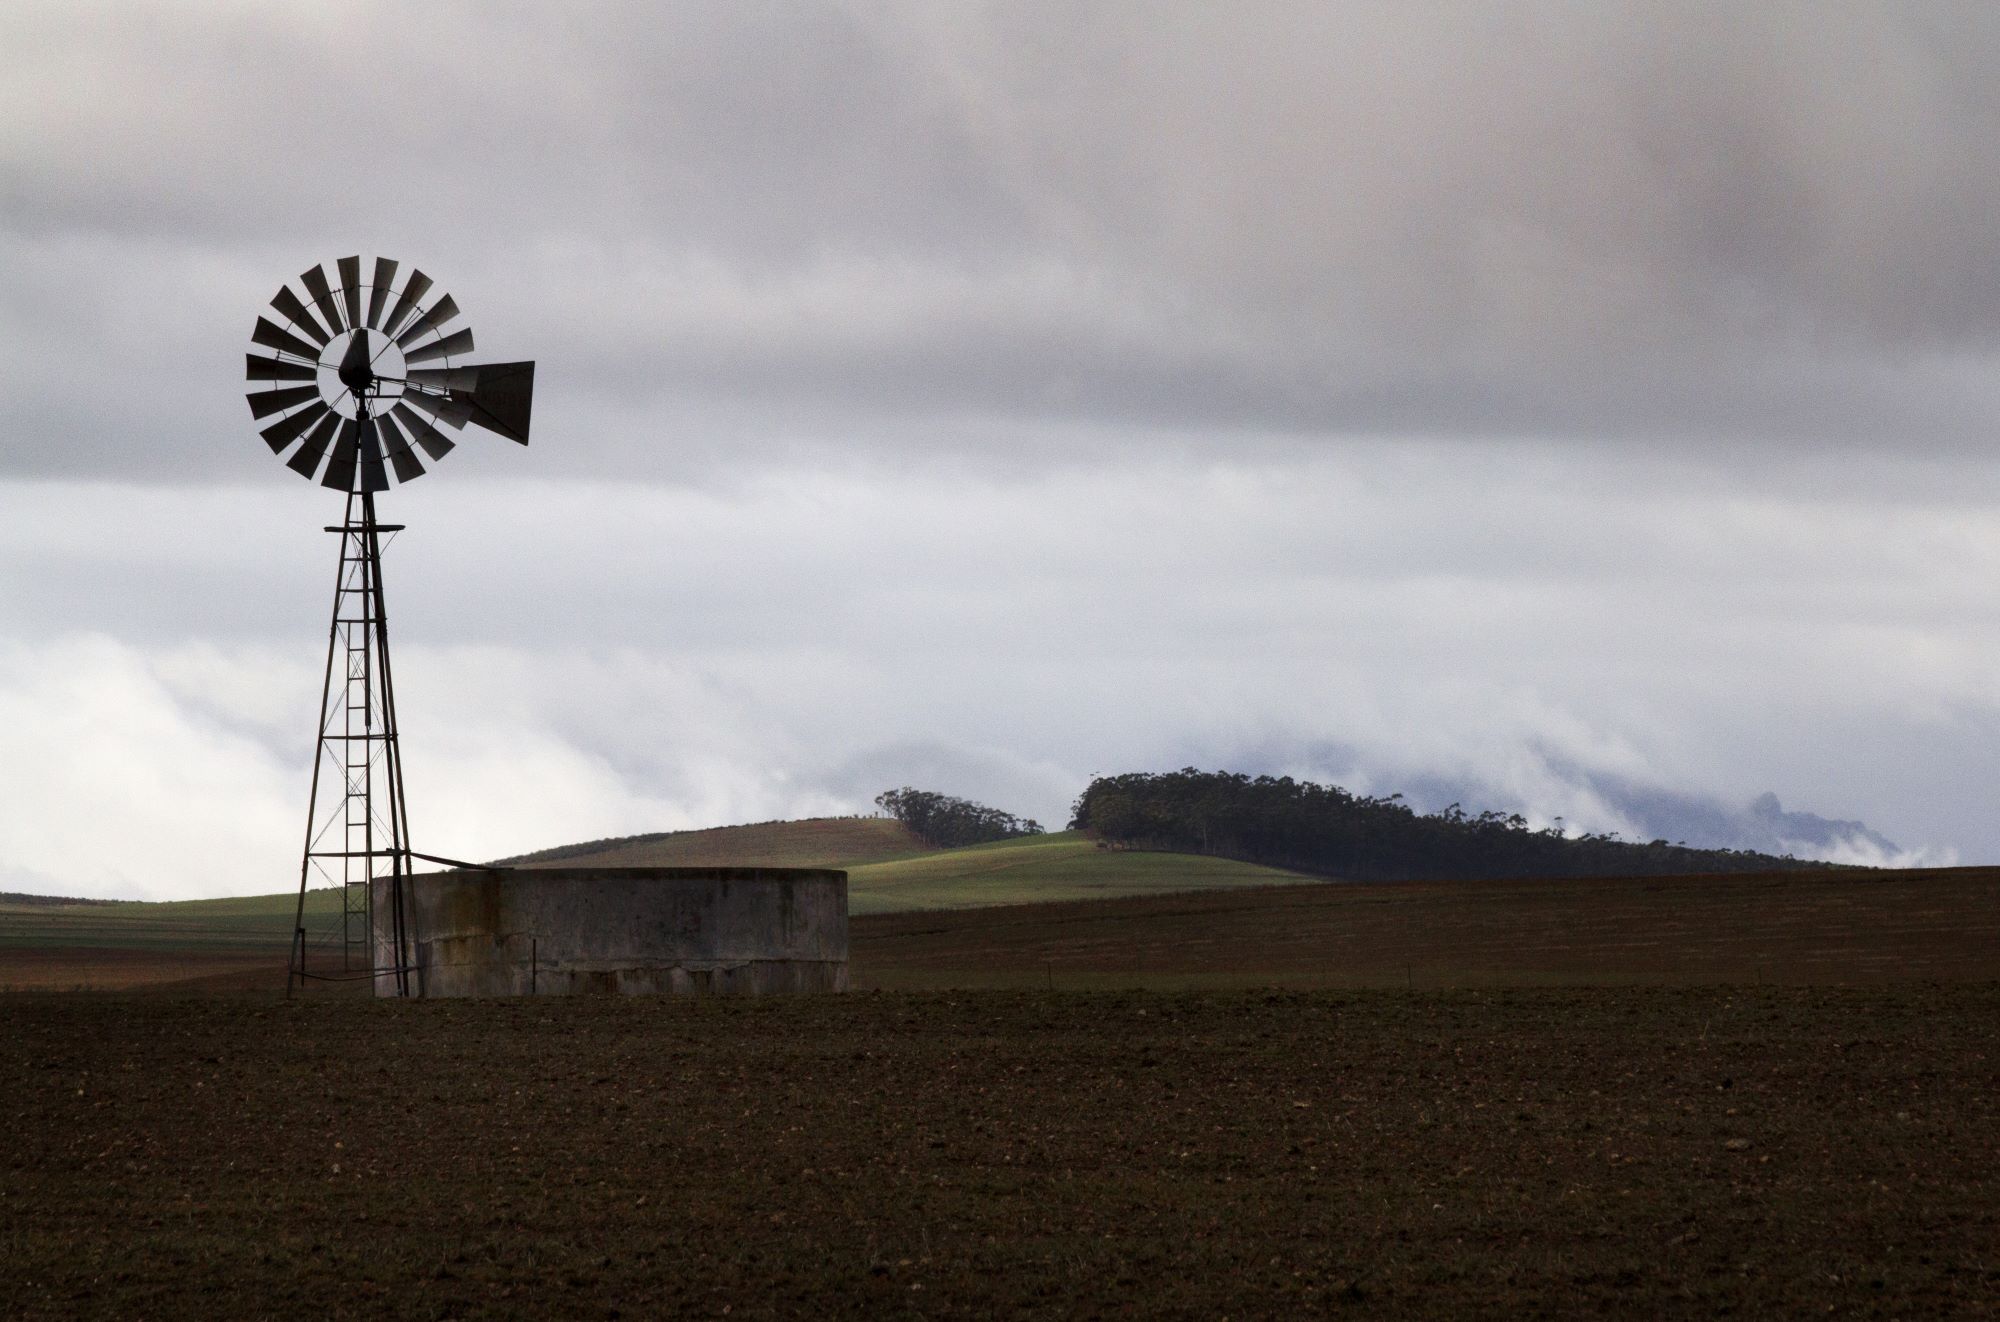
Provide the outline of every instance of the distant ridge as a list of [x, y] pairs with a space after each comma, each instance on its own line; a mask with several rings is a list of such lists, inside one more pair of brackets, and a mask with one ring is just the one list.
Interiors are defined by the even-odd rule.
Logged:
[[853, 867], [934, 852], [899, 822], [879, 817], [835, 817], [787, 821], [776, 821], [684, 831], [653, 833], [590, 841], [541, 850], [494, 861], [497, 866], [626, 866]]
[[1613, 834], [1570, 835], [1556, 827], [1533, 829], [1522, 815], [1487, 811], [1469, 815], [1456, 803], [1438, 813], [1420, 814], [1394, 794], [1386, 799], [1354, 794], [1337, 785], [1188, 767], [1174, 772], [1095, 777], [1076, 803], [1071, 826], [1125, 846], [1222, 856], [1324, 876], [1366, 881], [1664, 875], [1831, 869], [1836, 864], [1732, 849], [1696, 849], [1662, 839], [1626, 842]]
[[113, 900], [5, 892], [0, 892], [0, 907], [42, 907], [103, 905], [119, 903]]

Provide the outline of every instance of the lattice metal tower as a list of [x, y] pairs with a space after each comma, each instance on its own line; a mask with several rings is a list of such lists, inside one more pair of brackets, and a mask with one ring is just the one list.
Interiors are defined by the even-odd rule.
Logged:
[[378, 875], [391, 878], [393, 971], [399, 992], [407, 992], [408, 973], [401, 911], [402, 879], [412, 871], [381, 567], [381, 537], [401, 528], [377, 522], [372, 491], [350, 489], [343, 524], [327, 529], [342, 536], [301, 878], [299, 910], [294, 930], [294, 973], [305, 970], [304, 895], [313, 884], [338, 885], [341, 899], [340, 968], [343, 973], [374, 972], [373, 883]]
[[[337, 284], [317, 264], [299, 277], [311, 304], [283, 285], [270, 304], [282, 323], [258, 316], [246, 365], [247, 379], [268, 385], [248, 395], [253, 418], [273, 418], [260, 434], [292, 470], [346, 495], [341, 540], [287, 992], [309, 979], [390, 978], [397, 994], [410, 994], [414, 967], [404, 917], [405, 886], [418, 853], [411, 849], [382, 582], [382, 537], [402, 528], [377, 521], [374, 494], [427, 472], [419, 450], [434, 463], [455, 446], [440, 428], [475, 424], [526, 445], [535, 364], [453, 364], [474, 347], [470, 329], [444, 330], [460, 313], [448, 293], [424, 306], [434, 282], [415, 269], [398, 289], [398, 262], [376, 257], [371, 279], [364, 283], [359, 256], [337, 261]], [[315, 883], [339, 888], [339, 925], [315, 944], [306, 927], [307, 896]]]

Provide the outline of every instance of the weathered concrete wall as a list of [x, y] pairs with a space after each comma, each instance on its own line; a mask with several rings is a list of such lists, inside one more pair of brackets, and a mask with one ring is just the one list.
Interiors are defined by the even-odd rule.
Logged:
[[[848, 984], [847, 874], [833, 870], [757, 868], [544, 868], [469, 870], [420, 875], [406, 883], [405, 917], [414, 996], [566, 995], [588, 993], [659, 994], [761, 994], [844, 991]], [[389, 882], [374, 883], [375, 955], [378, 971], [394, 968]], [[377, 995], [395, 995], [394, 978], [377, 974]]]

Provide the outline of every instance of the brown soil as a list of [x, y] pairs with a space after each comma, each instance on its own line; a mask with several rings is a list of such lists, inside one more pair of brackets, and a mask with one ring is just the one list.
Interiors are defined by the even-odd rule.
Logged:
[[1862, 989], [1565, 989], [1492, 993], [900, 993], [757, 1002], [602, 999], [450, 1003], [40, 995], [0, 999], [0, 1316], [52, 1317], [1281, 1316], [1991, 1316], [2000, 1291], [2000, 989], [1936, 986]]
[[212, 949], [134, 948], [73, 946], [19, 947], [0, 945], [0, 991], [44, 990], [57, 991], [89, 991], [122, 990], [180, 984], [195, 980], [221, 987], [284, 989], [285, 954], [281, 938], [272, 953], [216, 951]]
[[1790, 872], [1717, 877], [1334, 884], [866, 917], [852, 924], [854, 976], [859, 986], [1179, 986], [1234, 985], [1447, 987], [1712, 983], [1862, 984], [1911, 981], [2000, 979], [2000, 868], [1966, 868], [1902, 872]]

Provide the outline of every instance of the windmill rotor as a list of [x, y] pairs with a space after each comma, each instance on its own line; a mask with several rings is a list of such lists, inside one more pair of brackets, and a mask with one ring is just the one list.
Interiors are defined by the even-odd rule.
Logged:
[[399, 286], [400, 262], [377, 256], [366, 273], [359, 255], [326, 264], [315, 264], [296, 278], [303, 297], [288, 282], [271, 298], [267, 313], [256, 318], [246, 359], [247, 400], [267, 446], [295, 472], [330, 488], [374, 492], [421, 477], [456, 446], [441, 428], [461, 431], [468, 422], [524, 445], [528, 443], [534, 372], [533, 362], [478, 364], [465, 361], [475, 344], [455, 300], [422, 271], [411, 267]]

